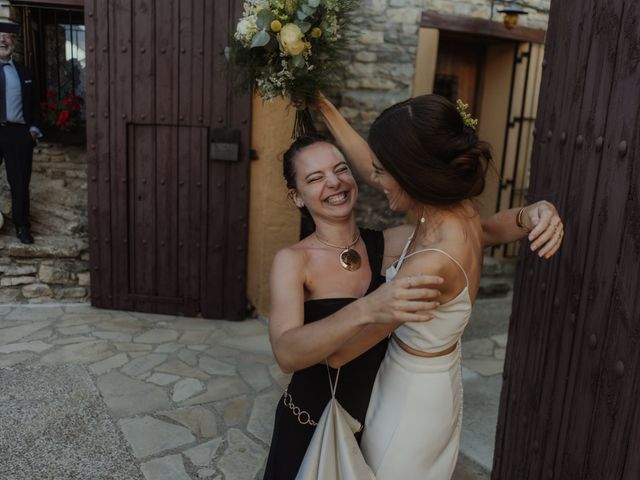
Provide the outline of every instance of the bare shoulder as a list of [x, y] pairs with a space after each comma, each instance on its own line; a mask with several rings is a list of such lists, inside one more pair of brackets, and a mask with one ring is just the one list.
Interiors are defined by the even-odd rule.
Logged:
[[421, 247], [407, 257], [399, 271], [399, 276], [429, 275], [438, 275], [442, 276], [448, 273], [451, 269], [451, 262], [448, 258], [437, 251], [437, 246], [431, 247], [430, 245], [427, 249]]
[[444, 283], [440, 289], [442, 294], [441, 301], [446, 302], [456, 296], [466, 286], [466, 279], [459, 266], [450, 257], [456, 258], [461, 254], [461, 250], [450, 244], [439, 244], [439, 243], [420, 248], [413, 254], [406, 259], [399, 272], [399, 276], [430, 275], [437, 275], [444, 278]]
[[401, 253], [408, 239], [413, 233], [416, 226], [407, 224], [392, 227], [384, 230], [385, 256], [399, 256]]
[[306, 263], [307, 253], [305, 248], [299, 244], [295, 244], [295, 245], [283, 248], [278, 251], [274, 257], [273, 262], [273, 268], [287, 267], [304, 265]]

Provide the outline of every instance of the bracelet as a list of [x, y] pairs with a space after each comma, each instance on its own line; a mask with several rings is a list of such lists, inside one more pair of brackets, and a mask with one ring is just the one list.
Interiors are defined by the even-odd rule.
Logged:
[[516, 223], [518, 227], [524, 229], [528, 231], [529, 229], [523, 224], [522, 219], [522, 215], [524, 212], [526, 208], [527, 207], [522, 207], [518, 212], [516, 218]]

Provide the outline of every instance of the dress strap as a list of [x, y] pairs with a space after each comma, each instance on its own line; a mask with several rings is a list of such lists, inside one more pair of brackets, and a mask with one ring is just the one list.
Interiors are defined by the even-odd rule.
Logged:
[[400, 269], [404, 261], [407, 256], [407, 252], [413, 238], [415, 232], [409, 236], [409, 237], [398, 260], [395, 261], [392, 266], [393, 266], [396, 272]]
[[469, 280], [467, 274], [465, 270], [462, 266], [461, 263], [452, 256], [446, 252], [440, 249], [434, 248], [428, 248], [419, 250], [406, 255], [403, 254], [407, 252], [403, 252], [402, 260], [403, 260], [416, 254], [428, 251], [434, 251], [440, 253], [444, 255], [454, 262], [460, 269], [464, 275], [466, 282], [467, 288], [469, 285]]

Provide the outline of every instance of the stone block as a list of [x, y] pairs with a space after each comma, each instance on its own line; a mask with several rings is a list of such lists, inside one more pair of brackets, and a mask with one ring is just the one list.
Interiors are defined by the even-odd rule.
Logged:
[[363, 51], [356, 53], [355, 58], [357, 61], [362, 62], [368, 63], [369, 62], [374, 62], [377, 60], [377, 56], [375, 53], [368, 51]]
[[368, 78], [373, 76], [377, 74], [378, 72], [375, 64], [369, 63], [354, 62], [347, 67], [348, 74], [354, 77], [361, 78]]
[[90, 272], [83, 272], [77, 274], [77, 279], [79, 287], [80, 286], [89, 286], [90, 284]]
[[[369, 0], [363, 4], [363, 9], [366, 9], [366, 12], [370, 14], [380, 14], [384, 12], [387, 7], [387, 0]], [[364, 15], [365, 12], [361, 12], [364, 14], [361, 18], [366, 18]]]
[[64, 299], [79, 299], [83, 298], [87, 296], [87, 292], [86, 288], [82, 287], [70, 287], [68, 288], [62, 288], [56, 290], [56, 297]]
[[0, 286], [5, 287], [30, 284], [36, 280], [36, 277], [32, 276], [18, 276], [16, 277], [3, 277], [0, 281]]
[[21, 265], [9, 264], [7, 265], [0, 265], [0, 272], [7, 276], [16, 276], [29, 275], [33, 274], [37, 272], [37, 267], [34, 265]]
[[414, 25], [419, 25], [422, 11], [420, 8], [410, 7], [399, 7], [395, 8], [390, 8], [387, 12], [388, 18], [391, 22]]
[[26, 286], [22, 288], [22, 295], [26, 298], [30, 299], [43, 296], [50, 297], [52, 296], [52, 291], [50, 287], [46, 284], [34, 283]]
[[358, 110], [353, 108], [347, 107], [344, 107], [340, 108], [340, 113], [348, 120], [352, 120], [358, 116], [359, 112]]
[[74, 239], [63, 237], [48, 237], [45, 242], [39, 241], [30, 245], [20, 243], [16, 240], [3, 238], [0, 241], [0, 256], [4, 256], [28, 258], [74, 258], [79, 256], [81, 251], [86, 250], [87, 246], [85, 241], [78, 239]]
[[43, 296], [41, 297], [36, 297], [28, 300], [29, 305], [30, 304], [47, 304], [56, 303], [60, 301], [52, 297], [48, 296]]
[[366, 77], [361, 79], [360, 86], [366, 89], [389, 90], [396, 88], [397, 84], [393, 80], [376, 77]]
[[6, 304], [15, 303], [21, 295], [21, 289], [3, 288], [0, 291], [0, 304]]
[[373, 45], [380, 44], [384, 43], [384, 33], [381, 31], [363, 31], [359, 38], [359, 42], [366, 45]]
[[362, 112], [361, 113], [361, 118], [363, 122], [369, 125], [372, 124], [379, 115], [379, 112], [375, 111], [364, 111]]
[[69, 272], [63, 264], [53, 264], [49, 262], [42, 262], [38, 271], [38, 278], [42, 283], [53, 284], [61, 284], [66, 285], [73, 284], [74, 280]]

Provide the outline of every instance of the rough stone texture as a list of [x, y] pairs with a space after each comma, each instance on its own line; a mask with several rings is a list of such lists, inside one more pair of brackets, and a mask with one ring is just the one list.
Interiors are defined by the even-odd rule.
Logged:
[[215, 415], [212, 412], [201, 406], [188, 407], [170, 411], [159, 412], [159, 414], [165, 416], [174, 420], [188, 428], [197, 436], [207, 438], [217, 436], [217, 423]]
[[170, 404], [167, 394], [160, 388], [138, 380], [131, 379], [117, 372], [112, 372], [98, 378], [97, 385], [103, 396], [107, 404], [114, 414], [118, 416], [126, 416], [168, 408]]
[[19, 367], [0, 369], [0, 432], [0, 449], [2, 453], [0, 463], [0, 479], [55, 478], [74, 480], [96, 479], [105, 480], [118, 478], [136, 480], [142, 478], [130, 450], [119, 434], [86, 369], [79, 366], [66, 366], [31, 368]]
[[129, 418], [120, 420], [119, 425], [125, 437], [131, 445], [135, 456], [141, 458], [157, 454], [164, 451], [173, 449], [192, 442], [196, 439], [186, 428], [161, 421], [149, 416], [140, 418]]
[[222, 442], [222, 438], [217, 438], [197, 446], [185, 451], [185, 455], [189, 458], [192, 463], [197, 466], [205, 466], [209, 465]]
[[255, 442], [250, 439], [238, 429], [232, 428], [227, 433], [226, 438], [228, 445], [218, 465], [226, 480], [244, 480], [254, 478], [256, 474], [261, 468], [266, 456], [265, 450]]
[[190, 398], [199, 393], [204, 389], [204, 386], [200, 380], [190, 378], [186, 378], [177, 382], [174, 387], [172, 398], [173, 402], [180, 402], [189, 398]]
[[280, 391], [270, 391], [270, 392], [259, 396], [255, 399], [254, 404], [248, 424], [247, 431], [259, 439], [266, 443], [270, 442], [273, 432], [273, 419], [275, 416], [275, 410], [281, 396]]
[[162, 458], [152, 460], [143, 464], [141, 467], [143, 473], [146, 480], [190, 480], [191, 478], [185, 471], [183, 460], [180, 455], [170, 455]]
[[[32, 245], [24, 245], [17, 240], [11, 218], [11, 203], [5, 168], [0, 168], [0, 209], [6, 220], [5, 224], [0, 230], [0, 255], [8, 262], [0, 266], [0, 302], [23, 303], [46, 303], [56, 301], [80, 301], [88, 299], [89, 273], [86, 259], [88, 250], [87, 237], [88, 226], [87, 209], [86, 151], [84, 147], [64, 146], [42, 142], [34, 150], [32, 179], [30, 184], [32, 232], [36, 242]], [[52, 290], [51, 285], [79, 286], [83, 289]], [[22, 290], [9, 289], [13, 285], [27, 284]]]

